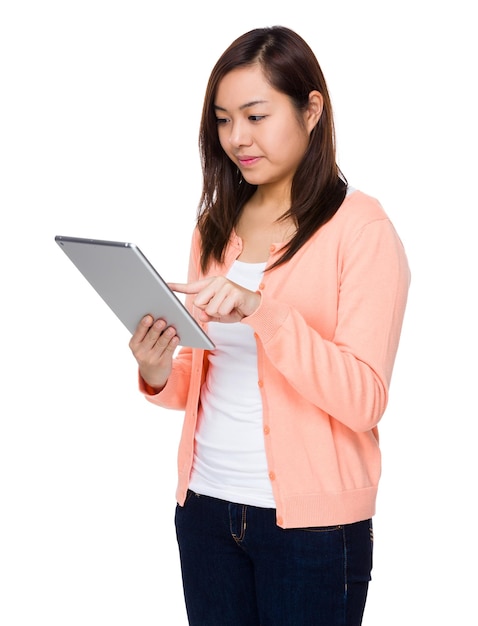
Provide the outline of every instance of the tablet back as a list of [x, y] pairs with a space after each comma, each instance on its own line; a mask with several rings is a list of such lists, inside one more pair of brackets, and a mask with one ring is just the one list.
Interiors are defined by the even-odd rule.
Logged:
[[142, 317], [150, 313], [155, 319], [162, 318], [170, 325], [174, 326], [180, 339], [180, 345], [210, 349], [215, 347], [206, 334], [136, 245], [131, 243], [60, 236], [56, 236], [55, 240], [70, 259], [132, 334]]

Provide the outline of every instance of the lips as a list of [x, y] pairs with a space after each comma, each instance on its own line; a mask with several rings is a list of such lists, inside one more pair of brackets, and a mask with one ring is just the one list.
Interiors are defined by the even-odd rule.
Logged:
[[253, 165], [259, 161], [261, 157], [247, 155], [237, 156], [238, 162], [239, 160], [240, 165], [245, 167]]

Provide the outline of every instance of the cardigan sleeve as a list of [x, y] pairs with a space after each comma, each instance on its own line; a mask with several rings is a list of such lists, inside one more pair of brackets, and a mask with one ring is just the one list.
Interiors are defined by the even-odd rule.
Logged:
[[[335, 419], [357, 432], [370, 430], [376, 426], [385, 411], [388, 399], [388, 390], [397, 349], [406, 305], [410, 276], [407, 260], [402, 244], [390, 220], [386, 217], [372, 220], [361, 226], [347, 241], [337, 267], [339, 275], [338, 295], [324, 294], [324, 297], [337, 297], [338, 304], [334, 338], [324, 339], [316, 329], [307, 324], [300, 312], [291, 304], [275, 300], [264, 290], [259, 308], [242, 322], [252, 326], [265, 353], [267, 363], [272, 364], [301, 396]], [[300, 285], [297, 291], [297, 302], [308, 295], [305, 285]]]

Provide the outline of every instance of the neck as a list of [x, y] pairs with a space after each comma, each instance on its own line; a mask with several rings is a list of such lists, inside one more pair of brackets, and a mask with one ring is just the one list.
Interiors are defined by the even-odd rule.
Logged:
[[256, 191], [245, 207], [247, 207], [257, 213], [262, 215], [265, 220], [275, 221], [290, 209], [290, 189], [286, 189], [267, 186], [260, 186]]

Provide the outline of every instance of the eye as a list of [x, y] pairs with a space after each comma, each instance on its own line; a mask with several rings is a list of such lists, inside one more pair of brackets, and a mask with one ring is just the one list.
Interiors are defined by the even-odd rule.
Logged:
[[250, 121], [254, 122], [258, 122], [266, 118], [266, 116], [264, 115], [250, 115], [249, 118]]
[[216, 122], [218, 126], [221, 125], [225, 124], [229, 121], [228, 120], [227, 118], [216, 118]]

